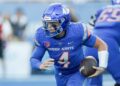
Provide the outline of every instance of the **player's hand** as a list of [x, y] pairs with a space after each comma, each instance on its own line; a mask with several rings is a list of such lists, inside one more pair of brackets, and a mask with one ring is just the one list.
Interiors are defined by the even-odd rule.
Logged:
[[105, 68], [101, 67], [97, 67], [93, 66], [94, 69], [96, 69], [96, 71], [93, 75], [89, 76], [90, 77], [88, 78], [97, 76], [101, 74], [105, 71]]
[[54, 59], [48, 59], [42, 63], [39, 68], [42, 70], [51, 70], [49, 68], [53, 66], [54, 62]]

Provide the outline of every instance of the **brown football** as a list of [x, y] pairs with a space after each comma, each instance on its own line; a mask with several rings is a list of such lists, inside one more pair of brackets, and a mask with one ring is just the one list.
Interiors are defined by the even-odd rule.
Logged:
[[81, 74], [82, 74], [86, 77], [87, 77], [95, 73], [96, 71], [97, 70], [93, 68], [93, 66], [97, 66], [97, 62], [95, 58], [92, 56], [87, 56], [86, 58], [82, 60], [80, 66], [80, 70]]

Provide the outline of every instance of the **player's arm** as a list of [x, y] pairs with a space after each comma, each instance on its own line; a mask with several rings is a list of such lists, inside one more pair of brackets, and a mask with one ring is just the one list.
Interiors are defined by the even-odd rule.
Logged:
[[33, 69], [38, 69], [45, 70], [49, 68], [53, 63], [53, 60], [49, 59], [43, 62], [41, 62], [46, 50], [42, 43], [39, 43], [41, 42], [37, 39], [41, 39], [39, 37], [41, 36], [37, 36], [39, 35], [38, 33], [36, 37], [35, 40], [35, 44], [36, 46], [33, 51], [30, 61], [31, 65]]
[[40, 69], [41, 61], [45, 52], [45, 50], [41, 47], [36, 46], [33, 51], [32, 53], [31, 60], [30, 58], [31, 65], [33, 69]]
[[34, 47], [36, 48], [34, 49], [30, 60], [32, 68], [35, 69], [39, 69], [44, 70], [49, 69], [49, 67], [53, 65], [54, 61], [52, 59], [48, 59], [43, 62], [41, 62], [42, 59], [45, 53], [45, 49], [39, 46], [40, 47], [36, 46], [38, 47]]
[[96, 37], [96, 41], [94, 47], [98, 49], [98, 53], [99, 63], [99, 67], [92, 67], [97, 70], [94, 74], [89, 77], [94, 77], [104, 72], [107, 67], [108, 63], [108, 48], [106, 43], [98, 37]]
[[93, 77], [96, 76], [100, 74], [104, 71], [107, 66], [108, 62], [108, 49], [107, 45], [103, 40], [98, 37], [92, 35], [87, 28], [84, 30], [84, 34], [83, 39], [85, 45], [91, 47], [97, 48], [98, 50], [99, 65], [99, 67], [93, 67], [98, 71], [94, 72], [96, 73], [91, 76], [89, 77]]

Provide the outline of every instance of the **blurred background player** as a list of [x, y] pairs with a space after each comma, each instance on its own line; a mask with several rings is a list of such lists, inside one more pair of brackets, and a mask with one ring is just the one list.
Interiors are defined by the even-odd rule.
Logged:
[[[108, 44], [109, 54], [109, 58], [107, 70], [112, 76], [116, 82], [115, 86], [120, 86], [120, 67], [119, 69], [120, 63], [120, 49], [119, 51], [120, 45], [120, 0], [112, 0], [112, 5], [109, 5], [99, 10], [98, 11], [95, 15], [95, 16], [90, 17], [93, 19], [91, 20], [89, 24], [93, 26], [94, 27], [93, 32], [94, 34], [98, 36], [102, 39]], [[92, 79], [90, 79], [88, 80], [88, 84], [90, 80], [90, 84], [92, 84], [87, 86], [102, 86], [102, 76], [98, 76], [100, 77], [96, 77]], [[90, 48], [86, 48], [86, 55], [92, 55], [98, 59], [97, 49]]]
[[28, 23], [27, 17], [26, 16], [22, 9], [23, 8], [17, 8], [16, 12], [15, 13], [11, 18], [10, 21], [13, 31], [13, 35], [15, 39], [20, 40], [25, 40], [24, 33], [25, 30]]
[[[3, 64], [4, 63], [3, 60], [3, 38], [2, 31], [3, 33], [2, 28], [2, 16], [0, 14], [0, 63], [2, 66], [1, 65], [2, 72], [4, 72], [4, 68], [5, 68]], [[3, 73], [3, 75], [4, 75], [4, 74]]]
[[0, 71], [1, 75], [0, 76], [2, 76], [4, 79], [6, 75], [6, 67], [5, 60], [4, 56], [5, 58], [4, 53], [5, 55], [4, 51], [5, 47], [7, 43], [7, 42], [12, 40], [12, 30], [9, 19], [9, 15], [4, 13], [5, 14], [1, 13], [0, 20]]
[[3, 18], [1, 13], [0, 16], [0, 68], [1, 66], [0, 71], [0, 76], [1, 74], [3, 78], [5, 75], [5, 69], [4, 58], [3, 53], [4, 49], [3, 51], [4, 47], [3, 49], [4, 42], [2, 41], [4, 41], [3, 38]]
[[6, 12], [1, 15], [3, 16], [2, 23], [2, 32], [4, 33], [2, 33], [4, 41], [5, 41], [5, 44], [10, 41], [12, 41], [13, 37], [13, 31], [10, 21], [10, 14]]
[[[69, 9], [65, 7], [61, 4], [60, 3], [50, 4], [49, 6], [44, 12], [42, 17], [43, 22], [43, 26], [38, 29], [35, 35], [36, 35], [35, 40], [36, 46], [31, 57], [31, 64], [32, 68], [43, 70], [46, 70], [54, 64], [55, 68], [55, 76], [57, 84], [57, 86], [78, 86], [82, 85], [85, 78], [84, 76], [80, 74], [79, 69], [81, 60], [84, 58], [84, 55], [82, 46], [85, 45], [90, 47], [94, 47], [98, 49], [99, 51], [100, 63], [99, 67], [95, 67], [95, 68], [97, 71], [90, 77], [96, 76], [100, 74], [104, 71], [107, 66], [107, 62], [108, 56], [107, 46], [100, 38], [96, 37], [91, 34], [90, 33], [85, 24], [78, 22], [80, 23], [74, 23], [70, 22], [70, 14]], [[44, 55], [46, 50], [47, 50], [49, 54], [51, 59], [49, 59], [45, 61], [42, 62], [43, 55]]]

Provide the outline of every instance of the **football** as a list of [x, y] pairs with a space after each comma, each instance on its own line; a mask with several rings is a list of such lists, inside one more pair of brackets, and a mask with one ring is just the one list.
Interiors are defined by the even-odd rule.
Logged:
[[80, 70], [81, 74], [82, 74], [86, 77], [87, 77], [95, 73], [96, 71], [97, 70], [93, 68], [93, 66], [97, 66], [97, 62], [95, 58], [92, 56], [87, 56], [86, 58], [82, 60], [80, 66]]

